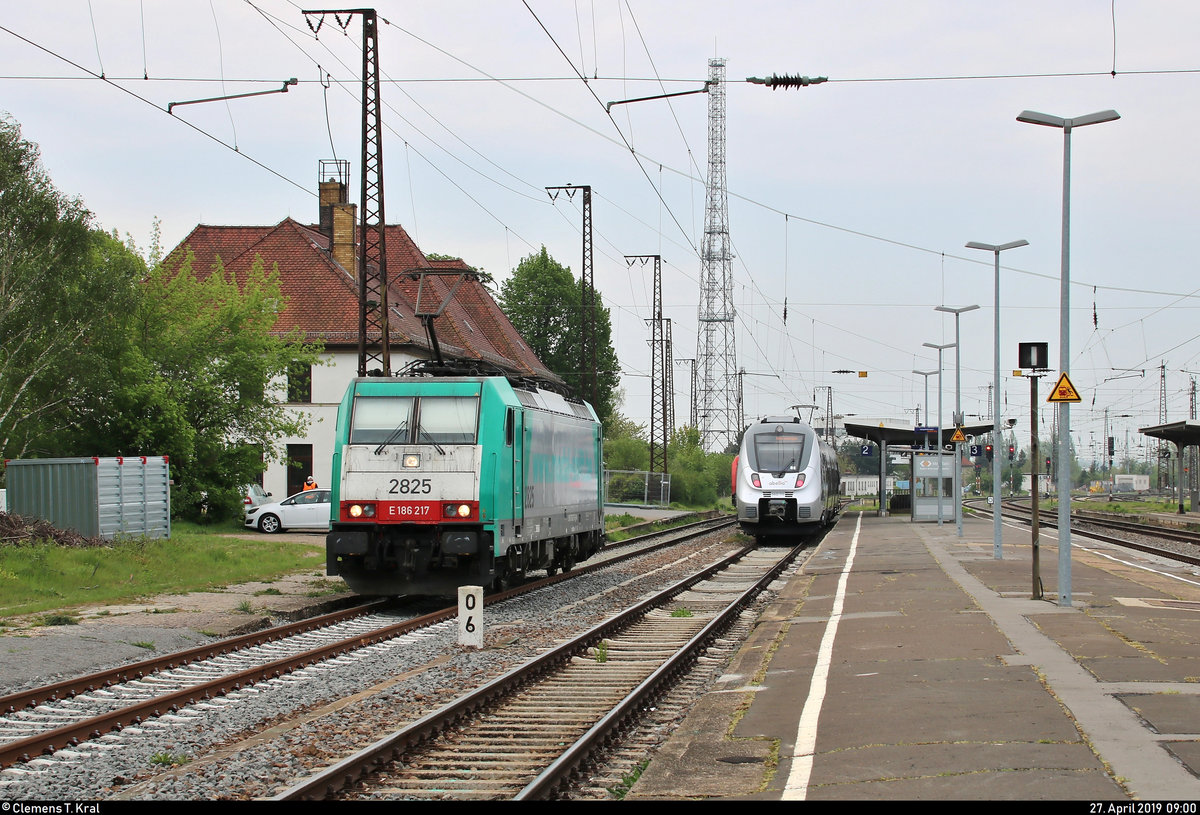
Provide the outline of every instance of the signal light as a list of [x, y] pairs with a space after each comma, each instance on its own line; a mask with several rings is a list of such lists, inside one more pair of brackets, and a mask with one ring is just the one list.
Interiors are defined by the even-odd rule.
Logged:
[[1010, 461], [1014, 460], [1015, 452], [1015, 445], [1009, 445], [1008, 450], [1008, 456]]
[[993, 456], [994, 452], [993, 445], [987, 444], [985, 448], [986, 455], [989, 462], [993, 461]]

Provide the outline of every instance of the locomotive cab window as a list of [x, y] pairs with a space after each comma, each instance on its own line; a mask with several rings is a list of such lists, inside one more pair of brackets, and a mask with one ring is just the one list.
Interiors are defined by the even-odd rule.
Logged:
[[766, 432], [754, 435], [754, 468], [759, 471], [774, 473], [798, 472], [805, 464], [804, 456], [805, 452], [804, 435], [790, 432]]
[[401, 396], [359, 396], [354, 401], [349, 440], [350, 444], [366, 444], [390, 442], [395, 443], [403, 443], [408, 441], [407, 429], [412, 426], [412, 414], [415, 401], [413, 397]]
[[359, 396], [355, 400], [350, 429], [350, 444], [400, 444], [476, 444], [479, 406], [479, 397], [429, 396], [416, 397], [406, 396]]
[[416, 443], [469, 444], [476, 444], [479, 400], [476, 396], [461, 397], [449, 396], [421, 397], [418, 408], [419, 424]]

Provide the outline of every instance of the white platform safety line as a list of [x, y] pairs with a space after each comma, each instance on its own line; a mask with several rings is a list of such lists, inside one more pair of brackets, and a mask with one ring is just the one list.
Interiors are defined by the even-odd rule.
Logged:
[[854, 561], [861, 528], [862, 516], [861, 512], [857, 520], [848, 555], [840, 577], [831, 613], [823, 635], [807, 698], [800, 719], [794, 746], [790, 771], [780, 800], [806, 800], [814, 758], [819, 717], [826, 693], [834, 643], [842, 615], [849, 577]]

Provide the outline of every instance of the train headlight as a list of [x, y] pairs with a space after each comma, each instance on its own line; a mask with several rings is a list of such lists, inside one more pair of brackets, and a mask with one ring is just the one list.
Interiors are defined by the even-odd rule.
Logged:
[[804, 486], [806, 475], [803, 473], [799, 473], [797, 477], [795, 485], [795, 488], [799, 489]]
[[751, 473], [751, 482], [755, 488], [761, 488], [761, 482], [758, 473]]
[[459, 518], [461, 519], [470, 517], [471, 513], [471, 506], [468, 504], [445, 504], [443, 511], [444, 517], [451, 518]]
[[352, 518], [373, 518], [375, 515], [375, 504], [351, 504], [347, 510], [347, 514]]
[[410, 453], [403, 456], [402, 466], [407, 469], [415, 469], [420, 467], [420, 454]]

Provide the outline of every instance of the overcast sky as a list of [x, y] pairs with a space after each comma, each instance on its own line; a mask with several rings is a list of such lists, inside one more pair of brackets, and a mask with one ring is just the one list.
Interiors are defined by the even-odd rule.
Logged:
[[[955, 342], [954, 318], [933, 307], [979, 305], [961, 318], [961, 403], [969, 422], [986, 416], [993, 373], [994, 257], [964, 244], [1030, 241], [1001, 255], [1001, 415], [1017, 419], [1021, 446], [1029, 439], [1029, 382], [1012, 376], [1019, 342], [1048, 342], [1052, 372], [1040, 385], [1041, 403], [1059, 371], [1064, 131], [1017, 122], [1024, 109], [1070, 118], [1114, 108], [1121, 119], [1071, 131], [1070, 377], [1083, 399], [1070, 416], [1081, 455], [1099, 454], [1105, 429], [1121, 448], [1138, 444], [1137, 428], [1159, 423], [1163, 383], [1169, 422], [1192, 416], [1192, 383], [1200, 374], [1196, 229], [1199, 213], [1200, 5], [1188, 0], [965, 0], [886, 2], [591, 0], [408, 0], [379, 3], [387, 221], [404, 224], [425, 252], [457, 255], [501, 279], [541, 245], [578, 276], [582, 251], [578, 199], [550, 201], [546, 187], [589, 184], [593, 189], [594, 281], [610, 311], [624, 376], [623, 414], [648, 423], [651, 266], [627, 265], [625, 255], [662, 255], [664, 315], [672, 320], [675, 358], [695, 358], [708, 152], [708, 95], [698, 94], [609, 106], [610, 102], [701, 89], [714, 56], [727, 60], [726, 164], [738, 365], [743, 370], [746, 419], [813, 402], [855, 419], [938, 420], [938, 379], [911, 373], [938, 369], [938, 353], [922, 345]], [[361, 19], [326, 17], [315, 36], [299, 4], [277, 0], [57, 0], [49, 4], [5, 3], [0, 19], [0, 109], [18, 121], [59, 190], [82, 198], [100, 224], [147, 246], [155, 218], [170, 249], [197, 224], [273, 224], [286, 217], [315, 223], [319, 160], [350, 159], [355, 202], [360, 144]], [[777, 73], [829, 77], [825, 84], [777, 91], [745, 80]], [[954, 407], [956, 354], [946, 350], [941, 401], [946, 424]], [[167, 108], [170, 103], [281, 89], [294, 76], [299, 83], [280, 93]], [[676, 370], [677, 418], [687, 420], [687, 369]], [[1050, 436], [1051, 411], [1042, 406], [1042, 437]]]

